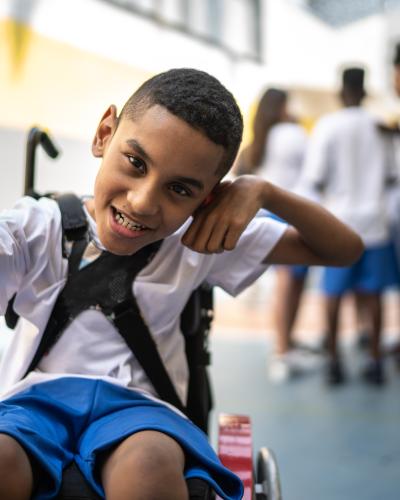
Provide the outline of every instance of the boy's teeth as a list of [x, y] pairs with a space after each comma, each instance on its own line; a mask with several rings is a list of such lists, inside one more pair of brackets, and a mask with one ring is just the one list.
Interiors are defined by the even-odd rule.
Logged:
[[145, 226], [143, 226], [139, 224], [134, 223], [127, 219], [122, 213], [118, 212], [116, 212], [115, 218], [118, 224], [135, 231], [140, 231], [145, 229]]

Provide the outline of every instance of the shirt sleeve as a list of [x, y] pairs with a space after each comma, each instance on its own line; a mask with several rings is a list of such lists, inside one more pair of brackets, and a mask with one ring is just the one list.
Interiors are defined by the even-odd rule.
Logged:
[[311, 135], [307, 145], [304, 163], [299, 183], [299, 191], [311, 192], [315, 190], [319, 190], [323, 189], [326, 183], [329, 170], [329, 161], [331, 156], [330, 143], [329, 125], [323, 118], [315, 127]]
[[236, 296], [248, 286], [254, 282], [269, 266], [263, 262], [272, 250], [287, 228], [287, 224], [273, 219], [269, 217], [257, 217], [251, 221], [246, 229], [241, 236], [235, 249], [231, 251], [226, 251], [216, 256], [207, 277], [207, 282], [212, 286], [219, 286], [232, 296]]
[[33, 279], [36, 275], [36, 282], [40, 289], [40, 275], [45, 267], [49, 270], [48, 264], [50, 251], [58, 242], [60, 258], [61, 259], [61, 219], [57, 204], [52, 200], [43, 198], [37, 201], [29, 197], [24, 197], [17, 202], [13, 209], [2, 211], [0, 215], [0, 277], [1, 281], [0, 294], [0, 314], [4, 314], [9, 300], [17, 292], [26, 285], [27, 281]]

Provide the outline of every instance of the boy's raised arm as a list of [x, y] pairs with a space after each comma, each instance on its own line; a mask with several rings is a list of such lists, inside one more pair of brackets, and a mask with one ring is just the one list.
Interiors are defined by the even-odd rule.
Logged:
[[195, 213], [193, 222], [184, 236], [183, 243], [194, 250], [203, 253], [216, 253], [234, 249], [241, 234], [260, 208], [264, 208], [283, 219], [290, 225], [274, 248], [266, 257], [265, 262], [277, 264], [299, 264], [344, 266], [349, 265], [359, 258], [363, 250], [363, 244], [360, 237], [350, 228], [321, 206], [304, 198], [279, 188], [255, 176], [245, 174], [231, 182], [223, 182], [215, 189], [213, 202]]

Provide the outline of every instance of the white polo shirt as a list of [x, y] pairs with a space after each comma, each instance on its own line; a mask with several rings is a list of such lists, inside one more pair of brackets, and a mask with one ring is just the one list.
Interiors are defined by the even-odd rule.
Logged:
[[363, 238], [365, 245], [370, 246], [385, 243], [389, 237], [387, 206], [387, 181], [397, 174], [391, 145], [378, 130], [375, 121], [367, 111], [360, 107], [348, 107], [323, 117], [316, 125], [309, 140], [304, 167], [300, 183], [306, 190], [318, 185], [323, 185], [323, 201], [326, 207], [356, 231]]
[[[0, 314], [4, 314], [9, 299], [17, 292], [14, 308], [21, 317], [8, 349], [3, 356], [0, 370], [1, 400], [36, 383], [64, 376], [75, 376], [101, 379], [155, 396], [156, 392], [129, 348], [114, 327], [100, 312], [92, 310], [85, 311], [68, 326], [54, 347], [41, 361], [37, 369], [21, 380], [35, 352], [57, 297], [66, 282], [67, 262], [61, 255], [61, 216], [56, 202], [45, 197], [37, 201], [25, 196], [12, 209], [0, 213]], [[165, 239], [153, 260], [138, 275], [133, 285], [133, 291], [145, 321], [153, 336], [165, 365], [182, 401], [186, 400], [188, 377], [184, 340], [180, 330], [180, 315], [192, 291], [205, 281], [214, 286], [219, 286], [232, 295], [236, 295], [263, 273], [267, 267], [262, 262], [283, 234], [287, 225], [265, 218], [258, 218], [250, 222], [233, 251], [212, 255], [199, 254], [182, 245], [181, 239], [190, 221], [186, 222], [178, 231]], [[99, 245], [95, 221], [90, 219], [91, 238]]]

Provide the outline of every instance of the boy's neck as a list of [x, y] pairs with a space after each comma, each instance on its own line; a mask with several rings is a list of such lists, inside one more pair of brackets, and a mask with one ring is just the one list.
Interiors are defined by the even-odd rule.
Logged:
[[92, 220], [96, 220], [95, 215], [94, 199], [92, 198], [90, 198], [86, 200], [85, 199], [84, 204], [85, 206], [89, 213], [89, 215], [94, 219]]

